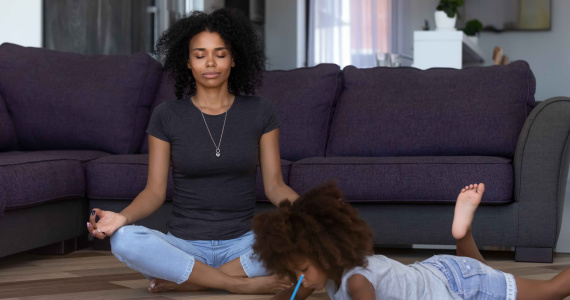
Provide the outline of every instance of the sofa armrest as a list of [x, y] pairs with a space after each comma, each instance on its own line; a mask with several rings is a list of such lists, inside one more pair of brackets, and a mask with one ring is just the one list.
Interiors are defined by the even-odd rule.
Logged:
[[540, 103], [531, 111], [525, 122], [519, 137], [514, 158], [514, 172], [515, 178], [514, 189], [514, 199], [519, 205], [517, 245], [521, 247], [555, 247], [560, 229], [568, 173], [570, 144], [569, 145], [570, 123], [570, 98], [562, 97], [554, 97]]

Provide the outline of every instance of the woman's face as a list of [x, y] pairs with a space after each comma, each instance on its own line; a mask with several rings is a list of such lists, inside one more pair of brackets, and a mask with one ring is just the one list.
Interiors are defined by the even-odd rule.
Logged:
[[298, 260], [293, 266], [293, 270], [299, 280], [301, 275], [304, 275], [303, 281], [302, 283], [304, 287], [316, 290], [320, 290], [324, 288], [329, 278], [322, 269], [309, 259]]
[[187, 66], [191, 70], [197, 86], [201, 86], [209, 88], [219, 87], [227, 83], [232, 68], [235, 64], [230, 52], [219, 34], [214, 32], [203, 31], [192, 38], [189, 45], [189, 56]]

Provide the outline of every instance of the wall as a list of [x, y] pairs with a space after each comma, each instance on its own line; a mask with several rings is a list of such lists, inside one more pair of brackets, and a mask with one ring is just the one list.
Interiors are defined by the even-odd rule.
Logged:
[[306, 64], [305, 45], [305, 26], [306, 22], [305, 11], [305, 0], [267, 0], [265, 4], [265, 37], [266, 53], [268, 60], [266, 66], [268, 70], [272, 70], [281, 69], [286, 70], [301, 67]]
[[24, 46], [37, 47], [42, 47], [42, 0], [21, 0], [17, 1], [11, 0], [0, 0], [0, 44], [8, 42]]

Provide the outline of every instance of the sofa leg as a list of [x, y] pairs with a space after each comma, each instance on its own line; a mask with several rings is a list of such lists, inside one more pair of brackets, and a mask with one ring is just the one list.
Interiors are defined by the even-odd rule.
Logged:
[[81, 237], [74, 238], [55, 243], [32, 250], [31, 252], [36, 254], [55, 255], [63, 255], [71, 253], [71, 252], [85, 248], [88, 246], [88, 236], [83, 236]]
[[553, 263], [553, 248], [544, 248], [522, 247], [515, 247], [515, 261], [520, 262], [527, 262], [548, 263]]

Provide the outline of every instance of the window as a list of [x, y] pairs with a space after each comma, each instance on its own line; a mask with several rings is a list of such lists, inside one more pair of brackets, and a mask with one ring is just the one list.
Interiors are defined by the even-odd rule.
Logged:
[[376, 67], [376, 53], [387, 52], [392, 52], [392, 0], [312, 0], [310, 3], [308, 65], [312, 66], [322, 63], [334, 63], [344, 67], [348, 65], [353, 65], [359, 67]]

